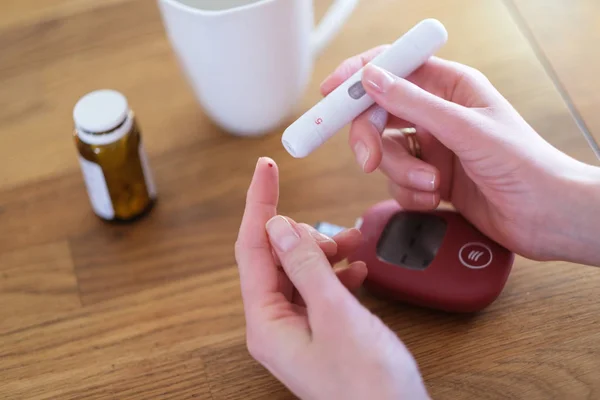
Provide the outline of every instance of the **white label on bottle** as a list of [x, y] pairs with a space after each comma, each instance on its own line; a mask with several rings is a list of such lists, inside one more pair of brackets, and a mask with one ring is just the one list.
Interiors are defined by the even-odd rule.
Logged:
[[154, 199], [156, 197], [157, 193], [156, 187], [146, 154], [142, 144], [140, 144], [139, 149], [139, 155], [142, 166], [142, 168], [144, 175], [146, 186], [150, 197]]
[[106, 219], [110, 219], [114, 218], [115, 213], [103, 172], [101, 168], [98, 164], [89, 161], [80, 156], [79, 159], [85, 183], [92, 207], [95, 213], [99, 216]]

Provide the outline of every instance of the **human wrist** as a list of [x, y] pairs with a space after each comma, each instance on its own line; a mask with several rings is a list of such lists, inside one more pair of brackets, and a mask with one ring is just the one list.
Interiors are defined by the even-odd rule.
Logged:
[[543, 260], [558, 260], [588, 265], [600, 266], [600, 168], [579, 162], [574, 160], [568, 167], [560, 169], [555, 175], [554, 184], [551, 192], [547, 194], [552, 205], [547, 211], [546, 220], [542, 227], [544, 231]]

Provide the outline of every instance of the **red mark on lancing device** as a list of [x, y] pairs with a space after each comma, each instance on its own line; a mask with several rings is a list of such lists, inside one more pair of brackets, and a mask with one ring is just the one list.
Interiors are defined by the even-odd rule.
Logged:
[[315, 122], [318, 126], [319, 125], [323, 122], [323, 119], [321, 118], [317, 118]]

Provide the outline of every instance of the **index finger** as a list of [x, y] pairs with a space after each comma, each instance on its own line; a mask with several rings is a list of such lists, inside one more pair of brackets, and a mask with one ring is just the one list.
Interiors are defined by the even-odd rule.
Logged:
[[321, 92], [323, 96], [326, 96], [363, 67], [384, 51], [391, 45], [381, 45], [349, 58], [344, 61], [335, 69], [333, 73], [326, 78], [321, 84]]
[[271, 251], [271, 246], [265, 228], [267, 222], [276, 215], [279, 193], [278, 168], [274, 161], [269, 158], [263, 157], [258, 160], [252, 181], [247, 193], [244, 213], [235, 247], [235, 254], [240, 276], [242, 295], [249, 309], [256, 308], [261, 299], [268, 298], [270, 293], [278, 292], [278, 280], [277, 269]]

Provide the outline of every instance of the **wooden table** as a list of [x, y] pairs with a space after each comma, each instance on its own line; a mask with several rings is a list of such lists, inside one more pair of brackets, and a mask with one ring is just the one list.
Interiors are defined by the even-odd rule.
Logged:
[[[388, 197], [382, 175], [364, 176], [354, 162], [343, 132], [306, 160], [292, 160], [280, 145], [279, 131], [259, 139], [238, 139], [221, 132], [202, 114], [181, 74], [163, 30], [155, 3], [147, 0], [45, 0], [3, 0], [0, 10], [0, 393], [1, 399], [147, 398], [191, 398], [222, 399], [291, 398], [290, 393], [248, 356], [245, 346], [243, 313], [233, 249], [247, 188], [257, 156], [271, 155], [281, 166], [281, 212], [310, 223], [323, 219], [347, 225], [366, 207]], [[600, 399], [599, 269], [564, 263], [539, 263], [518, 258], [504, 293], [490, 308], [475, 316], [457, 316], [386, 302], [362, 293], [363, 302], [393, 328], [416, 356], [434, 399]], [[546, 54], [593, 135], [599, 135], [597, 67], [600, 59], [584, 46], [598, 39], [598, 8], [594, 0], [562, 0], [563, 12], [548, 10], [544, 1], [457, 0], [439, 1], [365, 0], [327, 52], [321, 57], [298, 113], [319, 99], [318, 83], [344, 58], [390, 40], [424, 17], [442, 19], [450, 33], [450, 42], [439, 55], [479, 67], [527, 119], [550, 142], [572, 156], [589, 163], [598, 163], [551, 79], [546, 74], [518, 21], [523, 21]], [[160, 195], [159, 206], [146, 218], [127, 227], [103, 224], [90, 211], [73, 144], [71, 110], [79, 95], [104, 86], [120, 90], [128, 97], [141, 122]], [[551, 28], [578, 35], [568, 42], [550, 34]], [[329, 1], [316, 0], [319, 17]], [[552, 12], [565, 18], [555, 21]]]
[[600, 71], [600, 59], [594, 50], [600, 40], [600, 2], [593, 0], [559, 1], [531, 0], [506, 0], [508, 7], [513, 9], [516, 21], [523, 23], [524, 34], [528, 35], [534, 47], [539, 47], [539, 52], [550, 62], [550, 68], [556, 75], [556, 81], [562, 86], [574, 108], [583, 121], [582, 128], [589, 131], [596, 141], [600, 141], [600, 115], [597, 111], [600, 100], [600, 85], [598, 81], [598, 71]]

